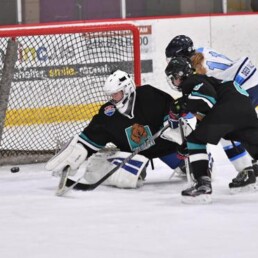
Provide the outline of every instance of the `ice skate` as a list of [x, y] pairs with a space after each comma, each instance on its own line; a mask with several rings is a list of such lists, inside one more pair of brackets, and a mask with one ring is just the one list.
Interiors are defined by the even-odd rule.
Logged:
[[193, 186], [182, 191], [181, 196], [182, 194], [182, 201], [183, 203], [192, 204], [204, 204], [211, 203], [212, 201], [211, 195], [212, 191], [211, 182], [211, 178], [207, 176], [203, 176], [203, 177], [198, 178], [196, 182]]
[[255, 173], [253, 167], [247, 167], [249, 168], [245, 168], [243, 171], [239, 172], [237, 176], [233, 179], [231, 183], [229, 183], [230, 192], [233, 194], [241, 192], [251, 192], [255, 191], [257, 187], [256, 184], [256, 178]]

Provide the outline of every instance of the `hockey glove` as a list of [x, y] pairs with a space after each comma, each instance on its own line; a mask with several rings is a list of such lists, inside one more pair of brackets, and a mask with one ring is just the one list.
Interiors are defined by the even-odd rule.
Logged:
[[181, 116], [185, 116], [186, 114], [186, 104], [183, 98], [183, 97], [176, 99], [172, 105], [171, 106], [168, 118], [169, 123], [171, 128], [176, 129], [174, 128], [178, 128], [178, 121]]
[[169, 111], [168, 121], [171, 128], [174, 129], [178, 128], [179, 124], [179, 115], [174, 113], [171, 111]]
[[186, 159], [187, 157], [188, 159], [189, 154], [187, 146], [187, 142], [185, 141], [184, 140], [183, 144], [178, 146], [177, 149], [177, 157], [182, 160]]
[[172, 113], [176, 114], [180, 116], [183, 116], [183, 114], [187, 113], [185, 98], [183, 97], [179, 97], [181, 98], [176, 99], [173, 104], [172, 106], [171, 104], [171, 109]]
[[178, 121], [180, 117], [186, 115], [186, 104], [183, 98], [184, 97], [181, 97], [174, 101], [173, 105], [172, 105], [169, 113], [169, 117], [168, 120], [170, 124], [170, 127], [174, 129], [177, 128], [178, 128]]
[[84, 147], [79, 141], [79, 136], [77, 135], [67, 142], [57, 154], [48, 161], [45, 167], [46, 169], [55, 172], [57, 172], [62, 171], [68, 164], [71, 168], [71, 174], [75, 173], [76, 171], [85, 160], [87, 157], [88, 152], [87, 151]]

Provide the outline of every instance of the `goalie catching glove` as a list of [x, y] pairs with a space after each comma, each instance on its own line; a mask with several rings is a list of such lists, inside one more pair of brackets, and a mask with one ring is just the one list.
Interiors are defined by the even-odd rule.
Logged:
[[88, 153], [86, 149], [84, 147], [79, 141], [79, 135], [75, 135], [70, 141], [65, 144], [57, 154], [48, 161], [45, 167], [48, 170], [55, 172], [59, 172], [62, 171], [68, 164], [71, 168], [71, 170], [70, 174], [72, 174], [76, 172], [76, 171], [85, 160], [87, 157]]

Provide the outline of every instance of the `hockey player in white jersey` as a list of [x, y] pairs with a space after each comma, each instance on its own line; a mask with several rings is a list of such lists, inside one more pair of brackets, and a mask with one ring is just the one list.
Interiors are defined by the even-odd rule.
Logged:
[[[211, 48], [206, 47], [202, 47], [195, 49], [192, 39], [184, 35], [178, 35], [172, 39], [166, 48], [165, 54], [168, 62], [173, 56], [183, 56], [190, 57], [194, 68], [195, 68], [196, 73], [211, 76], [224, 81], [234, 81], [235, 85], [247, 91], [252, 103], [258, 113], [258, 72], [248, 57], [242, 57], [236, 60], [233, 60]], [[222, 139], [221, 142], [227, 156], [239, 173], [236, 179], [249, 171], [250, 168], [254, 169], [256, 176], [258, 176], [258, 168], [257, 161], [252, 160], [248, 153], [245, 150], [241, 143], [237, 142], [232, 143], [232, 142]]]
[[179, 35], [172, 39], [168, 45], [166, 49], [166, 57], [168, 61], [174, 56], [185, 56], [190, 57], [193, 65], [195, 69], [198, 74], [204, 74], [226, 81], [232, 80], [242, 88], [247, 91], [254, 107], [258, 107], [258, 72], [256, 68], [252, 63], [249, 57], [244, 56], [236, 60], [233, 60], [213, 49], [206, 47], [200, 47], [196, 49], [194, 48], [193, 41], [187, 36], [183, 35]]

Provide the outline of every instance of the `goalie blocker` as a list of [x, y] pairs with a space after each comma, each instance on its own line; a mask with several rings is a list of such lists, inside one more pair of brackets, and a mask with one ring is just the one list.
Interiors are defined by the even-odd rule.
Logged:
[[[88, 153], [87, 151], [79, 140], [79, 136], [75, 136], [51, 159], [47, 163], [45, 167], [48, 170], [55, 172], [61, 172], [67, 165], [71, 167], [69, 174], [69, 176], [79, 176], [76, 173], [81, 165], [86, 160]], [[114, 186], [120, 188], [135, 188], [141, 186], [144, 179], [146, 175], [146, 168], [148, 163], [148, 159], [141, 155], [137, 154], [129, 161], [104, 182], [103, 185]], [[131, 154], [127, 152], [116, 151], [112, 150], [104, 150], [99, 152], [92, 155], [87, 161], [85, 170], [81, 171], [84, 173], [84, 179], [89, 183], [94, 183], [101, 178]]]

